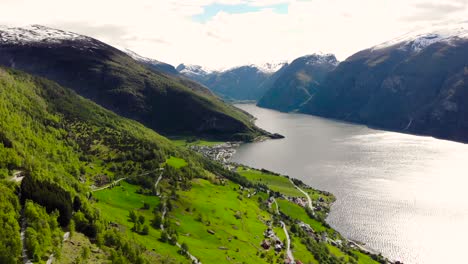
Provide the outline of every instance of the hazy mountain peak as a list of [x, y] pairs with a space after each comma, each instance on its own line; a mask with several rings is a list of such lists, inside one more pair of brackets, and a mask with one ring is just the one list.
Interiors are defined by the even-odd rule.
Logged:
[[309, 65], [316, 64], [329, 63], [336, 66], [339, 62], [336, 58], [334, 54], [328, 53], [327, 54], [321, 53], [313, 53], [313, 54], [302, 56], [304, 57], [298, 58], [307, 60], [306, 64]]
[[279, 61], [277, 62], [270, 62], [259, 64], [251, 64], [259, 70], [265, 73], [267, 73], [272, 74], [276, 72], [289, 63], [286, 61]]
[[457, 40], [462, 39], [468, 39], [468, 21], [463, 22], [448, 24], [441, 24], [431, 27], [420, 30], [413, 31], [401, 36], [372, 47], [372, 51], [377, 50], [383, 49], [394, 46], [401, 46], [398, 48], [405, 50], [409, 50], [414, 52], [418, 52], [431, 45], [435, 43], [442, 42], [452, 44]]
[[184, 63], [177, 65], [176, 70], [180, 72], [180, 73], [187, 74], [198, 74], [196, 75], [203, 74], [208, 74], [214, 72], [214, 70], [207, 68], [203, 66], [191, 64], [182, 64]]

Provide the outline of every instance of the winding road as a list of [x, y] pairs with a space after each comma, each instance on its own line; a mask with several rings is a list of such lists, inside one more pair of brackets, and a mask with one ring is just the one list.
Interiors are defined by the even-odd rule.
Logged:
[[91, 192], [94, 192], [106, 189], [123, 180], [127, 178], [125, 177], [123, 178], [119, 178], [121, 179], [116, 180], [109, 184], [105, 186], [95, 189], [91, 190]]
[[[93, 192], [103, 190], [108, 188], [121, 181], [125, 179], [127, 179], [127, 177], [125, 177], [114, 181], [111, 183], [105, 186], [91, 190], [91, 192]], [[159, 171], [163, 170], [163, 168], [159, 168], [159, 169], [143, 173], [136, 176], [142, 176], [147, 175], [154, 172], [159, 170]], [[158, 184], [162, 176], [162, 171], [156, 183], [156, 185]]]
[[[285, 223], [282, 221], [280, 221], [282, 227], [286, 237], [286, 253], [289, 259], [290, 259], [290, 263], [293, 264], [295, 263], [294, 257], [291, 250], [291, 244], [289, 234], [286, 227]], [[276, 199], [273, 197], [273, 202], [275, 203], [276, 207], [276, 214], [280, 215], [279, 210], [279, 206], [277, 203]]]
[[287, 255], [290, 260], [290, 263], [295, 263], [294, 257], [290, 248], [290, 239], [286, 226], [283, 221], [280, 221], [281, 224], [285, 234], [286, 238], [287, 245], [287, 249], [286, 251]]
[[308, 193], [303, 190], [296, 185], [295, 184], [291, 179], [289, 179], [290, 181], [296, 189], [297, 189], [305, 195], [308, 201], [308, 205], [310, 209], [311, 209], [313, 213], [314, 212], [314, 208], [312, 204], [312, 201]]

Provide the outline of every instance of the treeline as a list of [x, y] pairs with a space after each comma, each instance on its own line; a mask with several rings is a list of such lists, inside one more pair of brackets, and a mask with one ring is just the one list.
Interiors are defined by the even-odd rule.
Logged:
[[21, 198], [23, 203], [27, 200], [31, 200], [45, 207], [48, 213], [52, 213], [53, 211], [57, 210], [59, 214], [58, 219], [60, 225], [64, 227], [68, 225], [72, 216], [72, 202], [71, 198], [70, 193], [65, 190], [61, 187], [54, 183], [50, 182], [47, 180], [41, 181], [36, 179], [31, 175], [26, 177], [22, 180], [21, 187]]

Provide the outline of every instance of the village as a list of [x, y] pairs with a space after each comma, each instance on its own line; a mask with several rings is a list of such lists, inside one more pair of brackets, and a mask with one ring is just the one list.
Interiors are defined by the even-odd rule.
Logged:
[[[236, 148], [240, 146], [240, 142], [226, 142], [226, 143], [210, 146], [192, 146], [189, 148], [199, 153], [208, 158], [220, 162], [227, 169], [231, 171], [235, 171], [240, 167], [246, 167], [230, 161], [231, 157], [236, 153]], [[306, 198], [307, 197], [288, 196], [282, 193], [270, 192], [271, 197], [264, 202], [268, 208], [272, 208], [273, 204], [276, 203], [275, 198], [284, 199], [302, 207], [305, 209], [310, 208], [310, 212], [314, 215], [316, 213], [329, 208], [330, 204], [321, 197], [314, 201], [310, 200], [310, 197]], [[267, 227], [263, 234], [264, 236], [260, 246], [265, 250], [273, 250], [277, 253], [285, 251], [292, 255], [285, 258], [285, 263], [291, 264], [294, 263], [298, 264], [303, 263], [299, 260], [295, 260], [290, 251], [286, 242], [281, 240], [274, 231], [272, 227], [272, 223], [268, 221]], [[300, 228], [310, 237], [319, 242], [325, 242], [337, 247], [341, 247], [344, 242], [340, 239], [333, 239], [325, 232], [318, 233], [308, 224], [298, 220], [296, 220], [296, 224]], [[353, 241], [346, 241], [346, 245], [351, 248], [367, 251], [359, 244]], [[248, 198], [254, 196], [258, 191], [254, 191], [253, 193], [249, 193]], [[280, 212], [277, 206], [276, 214], [280, 216]], [[304, 192], [299, 188], [291, 181], [292, 184], [301, 191]], [[240, 189], [244, 189], [241, 185]], [[261, 191], [265, 190], [257, 190]]]
[[212, 146], [199, 146], [195, 145], [188, 147], [191, 149], [202, 154], [204, 156], [208, 158], [219, 162], [226, 166], [230, 165], [229, 161], [236, 151], [236, 148], [240, 146], [240, 142], [227, 142], [225, 143]]

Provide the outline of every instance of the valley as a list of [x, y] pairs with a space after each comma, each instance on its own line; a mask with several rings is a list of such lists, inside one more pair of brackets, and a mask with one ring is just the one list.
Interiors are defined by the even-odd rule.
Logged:
[[[12, 26], [12, 21], [0, 26], [0, 264], [85, 264], [213, 263], [356, 264], [403, 264], [462, 263], [468, 217], [465, 166], [468, 161], [468, 54], [468, 22], [454, 19], [445, 23], [419, 25], [405, 35], [395, 28], [393, 39], [381, 29], [377, 35], [365, 34], [386, 41], [377, 44], [353, 34], [364, 28], [361, 24], [340, 37], [333, 30], [320, 36], [314, 31], [300, 27], [311, 15], [287, 17], [289, 13], [300, 11], [314, 1], [286, 1], [273, 5], [251, 1], [239, 3], [179, 3], [172, 1], [162, 8], [149, 2], [134, 17], [123, 26], [93, 24], [83, 21]], [[264, 25], [264, 29], [251, 32], [263, 19], [251, 20], [258, 15], [276, 17], [277, 25]], [[119, 23], [127, 18], [105, 6], [107, 19], [118, 16]], [[339, 19], [353, 20], [356, 15], [342, 12]], [[184, 33], [169, 41], [163, 39], [178, 30]], [[318, 46], [336, 50], [337, 54], [320, 52]], [[80, 13], [84, 16], [96, 16], [94, 8]], [[172, 12], [184, 13], [174, 24]], [[431, 5], [414, 5], [421, 9], [435, 8]], [[149, 24], [156, 16], [165, 22]], [[277, 29], [281, 38], [268, 35]], [[244, 16], [235, 23], [230, 19]], [[463, 9], [457, 2], [455, 10]]]
[[[231, 154], [230, 150], [239, 144], [223, 143], [220, 148], [215, 140], [176, 139], [175, 143], [137, 122], [119, 116], [68, 89], [48, 80], [4, 67], [0, 71], [0, 112], [2, 172], [0, 182], [2, 223], [12, 227], [3, 231], [0, 243], [10, 245], [7, 251], [0, 251], [1, 263], [15, 263], [19, 261], [23, 244], [28, 259], [34, 263], [79, 263], [91, 261], [97, 263], [191, 263], [196, 259], [203, 263], [223, 262], [227, 263], [240, 262], [250, 263], [253, 258], [259, 263], [291, 262], [300, 263], [365, 263], [372, 257], [348, 242], [323, 221], [333, 200], [330, 194], [311, 189], [299, 181], [292, 182], [283, 176], [242, 166], [225, 167]], [[214, 155], [220, 162], [214, 161], [192, 151], [197, 145], [210, 146], [227, 156]], [[295, 185], [306, 191], [313, 198], [314, 214], [307, 205], [307, 198]], [[20, 237], [20, 224], [25, 221], [24, 241]], [[278, 200], [279, 208], [271, 208], [271, 199]], [[372, 255], [375, 261], [387, 262], [382, 256]], [[266, 235], [269, 228], [275, 232], [275, 236]], [[18, 176], [20, 170], [22, 181], [11, 180]], [[180, 144], [189, 144], [188, 149]], [[69, 234], [65, 241], [64, 234]]]

